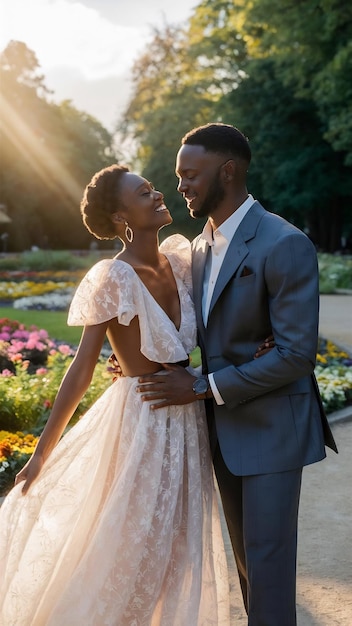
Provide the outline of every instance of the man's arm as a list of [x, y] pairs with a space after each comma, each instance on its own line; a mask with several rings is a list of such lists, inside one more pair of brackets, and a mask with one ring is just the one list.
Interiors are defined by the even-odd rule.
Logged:
[[[184, 368], [176, 365], [167, 364], [163, 364], [164, 369], [169, 373], [165, 375], [152, 374], [139, 377], [140, 386], [136, 390], [142, 394], [142, 400], [153, 402], [151, 408], [155, 409], [173, 405], [182, 405], [214, 397], [210, 385], [207, 391], [201, 395], [197, 395], [193, 389], [194, 384], [197, 378], [191, 374]], [[275, 344], [272, 334], [264, 340], [257, 348], [254, 358], [260, 358], [272, 350]]]
[[275, 243], [265, 263], [264, 269], [265, 281], [271, 326], [275, 339], [275, 348], [262, 359], [254, 359], [237, 366], [231, 365], [213, 372], [215, 384], [226, 405], [231, 408], [307, 377], [314, 371], [317, 347], [319, 310], [319, 278], [316, 252], [310, 240], [301, 232], [291, 231]]

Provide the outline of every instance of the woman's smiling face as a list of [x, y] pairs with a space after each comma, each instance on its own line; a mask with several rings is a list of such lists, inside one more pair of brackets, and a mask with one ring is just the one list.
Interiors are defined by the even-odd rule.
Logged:
[[172, 222], [171, 216], [164, 202], [164, 198], [162, 193], [154, 189], [153, 185], [143, 177], [133, 173], [128, 172], [123, 175], [119, 185], [119, 200], [120, 198], [118, 214], [124, 218], [133, 230], [140, 230], [158, 227], [159, 228]]

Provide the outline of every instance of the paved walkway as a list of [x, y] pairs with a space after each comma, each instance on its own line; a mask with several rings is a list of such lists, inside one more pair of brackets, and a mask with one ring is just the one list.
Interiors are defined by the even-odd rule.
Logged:
[[344, 295], [322, 295], [320, 298], [320, 315], [319, 332], [321, 336], [328, 338], [347, 349], [352, 355], [352, 295]]
[[[297, 598], [297, 614], [298, 626], [352, 626], [352, 407], [329, 417], [339, 451], [338, 456], [328, 449], [326, 460], [304, 468], [299, 520]], [[319, 333], [352, 353], [352, 295], [321, 296], [321, 307]], [[242, 604], [237, 574], [226, 529], [224, 532], [232, 582], [232, 606], [233, 626], [247, 626], [247, 620]]]

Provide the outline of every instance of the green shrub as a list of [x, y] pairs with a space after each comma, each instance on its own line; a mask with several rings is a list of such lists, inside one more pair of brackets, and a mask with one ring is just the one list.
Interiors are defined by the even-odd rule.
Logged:
[[[57, 353], [48, 357], [48, 365], [38, 374], [29, 374], [26, 363], [20, 363], [16, 365], [16, 375], [8, 376], [0, 376], [0, 395], [1, 399], [0, 410], [0, 429], [11, 431], [27, 431], [36, 432], [44, 426], [64, 374], [72, 359], [73, 358]], [[111, 375], [107, 372], [106, 361], [103, 359], [97, 364], [91, 385], [76, 410], [72, 420], [73, 424], [103, 392], [111, 382]]]
[[329, 294], [338, 292], [340, 290], [352, 290], [352, 256], [330, 255], [332, 254], [318, 253], [318, 260], [319, 265], [320, 293], [323, 294]]

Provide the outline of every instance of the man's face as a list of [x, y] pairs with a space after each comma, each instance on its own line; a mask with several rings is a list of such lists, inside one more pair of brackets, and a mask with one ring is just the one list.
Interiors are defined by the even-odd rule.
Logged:
[[206, 152], [202, 146], [186, 144], [182, 146], [177, 155], [176, 166], [176, 174], [179, 180], [177, 189], [186, 201], [189, 210], [192, 217], [197, 218], [203, 218], [212, 215], [224, 200], [225, 192], [221, 179], [220, 169], [226, 160], [223, 156], [210, 152]]

